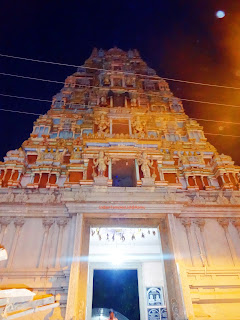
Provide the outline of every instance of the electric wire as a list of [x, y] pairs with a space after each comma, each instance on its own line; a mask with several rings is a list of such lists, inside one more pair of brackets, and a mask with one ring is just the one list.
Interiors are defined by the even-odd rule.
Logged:
[[20, 96], [6, 94], [0, 93], [0, 96], [14, 98], [21, 99], [30, 100], [44, 102], [52, 102], [52, 100], [48, 100], [44, 99], [35, 98]]
[[[54, 80], [45, 79], [27, 76], [20, 75], [1, 72], [0, 71], [0, 75], [8, 76], [13, 77], [21, 78], [29, 80], [33, 80], [47, 82], [61, 84], [65, 84], [65, 82]], [[185, 101], [199, 103], [213, 105], [231, 107], [236, 108], [240, 108], [240, 106], [238, 105], [226, 104], [214, 102], [204, 101], [191, 99], [181, 98], [176, 98]], [[140, 92], [139, 95], [143, 95], [153, 97], [159, 97], [159, 94], [154, 94], [142, 92]], [[96, 88], [96, 89], [103, 88], [105, 87], [96, 86], [86, 85], [84, 85], [82, 83], [81, 87]]]
[[[141, 76], [153, 79], [157, 79], [161, 78], [165, 80], [170, 81], [185, 83], [189, 84], [205, 86], [220, 88], [238, 90], [240, 90], [240, 87], [230, 86], [221, 85], [210, 83], [198, 82], [186, 80], [170, 78], [157, 76], [153, 75], [154, 76], [139, 73], [135, 73], [126, 71], [117, 71], [117, 73], [125, 73], [134, 75]], [[57, 62], [42, 60], [29, 58], [10, 55], [0, 53], [0, 56], [10, 58], [22, 60], [34, 62], [41, 63], [56, 65], [69, 67], [73, 67], [87, 69], [92, 70], [103, 71], [107, 72], [110, 71], [114, 72], [114, 70], [106, 69], [102, 68], [92, 67], [81, 65], [70, 64]]]
[[[43, 116], [44, 114], [35, 113], [31, 112], [16, 110], [0, 108], [0, 111], [15, 113], [24, 114], [30, 115]], [[205, 135], [222, 136], [229, 137], [240, 138], [240, 136], [238, 135], [225, 134], [217, 133], [208, 133], [204, 132]], [[213, 120], [207, 119], [203, 119], [191, 118], [189, 119], [200, 120], [207, 121], [218, 122], [225, 123], [229, 124], [240, 125], [240, 123], [229, 122], [223, 121]]]
[[[189, 117], [190, 118], [194, 120], [201, 121], [211, 122], [220, 123], [236, 125], [240, 125], [240, 122], [236, 122], [220, 120], [208, 119], [201, 118]], [[51, 100], [47, 100], [43, 99], [35, 98], [20, 96], [5, 94], [0, 93], [0, 96], [8, 97], [12, 98], [23, 99], [36, 101], [45, 102], [52, 102]], [[19, 112], [14, 110], [8, 109], [0, 109], [2, 111], [17, 112]], [[89, 108], [91, 106], [87, 105], [81, 105], [81, 107], [85, 107]], [[32, 113], [31, 114], [41, 115], [43, 114]], [[22, 113], [24, 112], [20, 111], [18, 111]]]
[[24, 111], [16, 110], [8, 109], [0, 108], [0, 111], [15, 113], [25, 114], [30, 115], [35, 115], [40, 116], [44, 114], [42, 114], [36, 113]]

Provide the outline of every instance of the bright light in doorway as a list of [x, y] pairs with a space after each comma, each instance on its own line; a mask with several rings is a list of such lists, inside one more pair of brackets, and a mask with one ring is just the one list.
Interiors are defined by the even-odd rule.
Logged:
[[111, 262], [113, 265], [118, 266], [124, 263], [125, 259], [125, 257], [123, 253], [116, 250], [117, 251], [113, 252], [114, 253], [110, 256]]

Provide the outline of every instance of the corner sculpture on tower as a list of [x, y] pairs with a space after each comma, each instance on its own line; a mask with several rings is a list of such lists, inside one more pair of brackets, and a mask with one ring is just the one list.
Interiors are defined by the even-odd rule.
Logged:
[[[196, 121], [189, 118], [184, 112], [181, 100], [173, 95], [165, 81], [154, 72], [141, 58], [137, 50], [130, 50], [126, 52], [116, 48], [106, 51], [94, 49], [89, 59], [72, 75], [65, 80], [65, 84], [61, 91], [53, 97], [51, 108], [48, 113], [39, 117], [34, 123], [33, 130], [28, 140], [23, 143], [20, 149], [9, 151], [0, 166], [0, 186], [16, 188], [59, 188], [70, 187], [74, 185], [94, 185], [94, 167], [93, 162], [95, 158], [100, 159], [98, 153], [111, 151], [110, 158], [116, 158], [119, 144], [124, 148], [125, 152], [131, 151], [131, 157], [136, 160], [140, 151], [144, 150], [145, 161], [151, 159], [155, 172], [154, 186], [168, 185], [174, 188], [202, 190], [215, 189], [238, 189], [239, 183], [239, 167], [235, 166], [231, 158], [223, 154], [219, 155], [215, 148], [206, 139], [202, 128]], [[141, 186], [146, 174], [136, 166], [137, 171], [135, 185]], [[112, 185], [112, 178], [104, 169], [104, 173], [108, 178], [108, 185]]]

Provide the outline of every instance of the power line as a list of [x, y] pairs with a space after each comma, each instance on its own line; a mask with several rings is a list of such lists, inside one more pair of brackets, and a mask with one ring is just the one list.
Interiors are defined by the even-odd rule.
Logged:
[[26, 76], [21, 75], [13, 74], [8, 73], [0, 72], [0, 75], [8, 76], [13, 77], [21, 78], [31, 80], [33, 80], [47, 82], [53, 83], [64, 84], [64, 82], [57, 81], [55, 80], [51, 80], [38, 78]]
[[205, 135], [222, 136], [229, 137], [240, 138], [240, 135], [235, 135], [227, 134], [213, 133], [206, 133], [204, 132]]
[[[139, 73], [135, 73], [126, 71], [116, 71], [119, 73], [125, 73], [140, 76], [147, 77], [145, 78], [157, 79], [161, 78], [165, 80], [196, 85], [206, 86], [220, 88], [238, 90], [240, 90], [240, 87], [231, 86], [227, 86], [209, 83], [198, 82], [186, 80], [170, 78], [157, 76], [153, 76]], [[113, 70], [101, 68], [94, 67], [90, 67], [83, 65], [78, 65], [63, 63], [50, 61], [35, 59], [29, 58], [10, 55], [2, 54], [0, 52], [0, 56], [10, 58], [22, 60], [34, 62], [41, 63], [56, 65], [70, 67], [82, 68], [92, 70], [103, 71], [107, 72], [108, 71], [113, 71]]]
[[[6, 109], [0, 108], [0, 111], [15, 113], [31, 115], [35, 115], [40, 116], [44, 114], [42, 114], [37, 113], [22, 111], [18, 110]], [[222, 136], [229, 137], [240, 138], [240, 135], [223, 134], [217, 133], [205, 133], [204, 131], [204, 135]], [[191, 119], [198, 120], [209, 121], [225, 123], [229, 123], [236, 124], [240, 125], [240, 123], [227, 122], [223, 121], [219, 121], [204, 119], [191, 118]]]
[[52, 102], [52, 100], [39, 99], [37, 98], [26, 97], [13, 95], [5, 94], [0, 93], [0, 96], [8, 97], [13, 98], [21, 99], [30, 100], [44, 102]]
[[233, 122], [229, 121], [217, 120], [210, 119], [198, 118], [194, 118], [190, 117], [190, 119], [201, 121], [212, 122], [218, 123], [231, 124], [236, 125], [240, 125], [240, 122]]
[[215, 102], [204, 101], [198, 100], [188, 99], [182, 98], [178, 98], [184, 101], [192, 102], [197, 103], [206, 104], [213, 105], [224, 106], [228, 107], [239, 108], [240, 106], [236, 105], [228, 104], [219, 103]]
[[[51, 102], [53, 101], [49, 100], [35, 98], [20, 96], [5, 94], [0, 93], [0, 96], [8, 97], [12, 98], [23, 99], [36, 101], [47, 102]], [[201, 121], [211, 122], [220, 123], [236, 125], [240, 125], [240, 122], [234, 122], [221, 120], [207, 119], [201, 118], [197, 118], [189, 117], [194, 120]], [[89, 105], [81, 105], [81, 107], [88, 107], [89, 109]], [[16, 112], [18, 111], [11, 110], [12, 112]], [[41, 114], [35, 114], [38, 115], [43, 115]], [[7, 109], [9, 110], [11, 109]], [[5, 111], [4, 109], [3, 111]]]
[[30, 115], [34, 115], [41, 116], [42, 114], [35, 113], [23, 111], [16, 110], [6, 109], [0, 108], [0, 111], [15, 113], [25, 114]]
[[[33, 80], [47, 82], [61, 84], [65, 84], [65, 82], [53, 80], [39, 78], [27, 76], [20, 75], [7, 73], [0, 72], [0, 75], [8, 76], [13, 77], [21, 78], [29, 80]], [[226, 104], [214, 102], [204, 101], [191, 99], [179, 98], [181, 100], [190, 102], [206, 104], [213, 105], [223, 106], [236, 108], [240, 108], [240, 106], [236, 105]], [[142, 95], [155, 97], [159, 97], [159, 94], [151, 94], [140, 92], [139, 95]], [[85, 85], [81, 85], [81, 87], [95, 88], [99, 89], [104, 87], [97, 86]]]

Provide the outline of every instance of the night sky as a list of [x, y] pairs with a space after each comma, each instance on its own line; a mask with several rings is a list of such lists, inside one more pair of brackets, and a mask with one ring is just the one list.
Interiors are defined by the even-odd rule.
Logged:
[[[5, 54], [59, 62], [80, 65], [88, 58], [94, 47], [106, 49], [117, 46], [125, 50], [132, 48], [138, 49], [142, 57], [160, 76], [201, 82], [240, 87], [240, 16], [240, 1], [232, 0], [164, 1], [160, 0], [82, 1], [42, 1], [19, 1], [7, 0], [1, 1], [0, 20], [0, 53]], [[0, 130], [1, 138], [0, 159], [4, 156], [8, 150], [18, 148], [29, 136], [36, 116], [15, 114], [0, 111]], [[170, 81], [170, 87], [176, 97], [230, 104], [240, 106], [240, 90], [234, 90], [178, 83]], [[10, 73], [41, 78], [62, 81], [70, 74], [74, 72], [74, 68], [27, 62], [12, 59], [0, 58], [0, 72]], [[0, 93], [51, 100], [52, 96], [61, 89], [62, 85], [9, 77], [0, 75]], [[239, 122], [240, 108], [236, 108], [184, 102], [185, 110], [190, 117]], [[44, 113], [50, 108], [50, 103], [28, 101], [24, 100], [0, 97], [0, 108]], [[216, 146], [219, 152], [231, 155], [238, 165], [240, 163], [239, 138], [206, 135], [208, 140]], [[204, 127], [205, 132], [235, 135], [240, 135], [239, 125], [200, 122]], [[218, 10], [225, 10], [226, 16], [222, 19], [217, 19], [215, 14]]]

